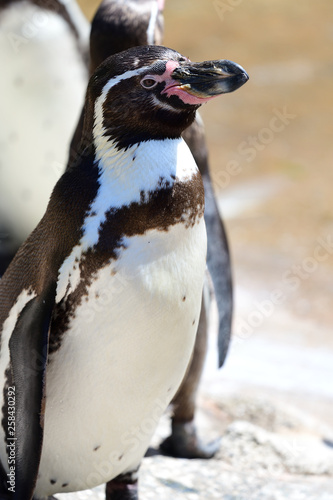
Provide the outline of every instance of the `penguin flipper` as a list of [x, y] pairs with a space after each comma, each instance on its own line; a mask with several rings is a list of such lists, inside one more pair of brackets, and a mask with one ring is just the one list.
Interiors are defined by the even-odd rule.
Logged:
[[16, 426], [15, 431], [16, 443], [16, 484], [14, 500], [28, 500], [32, 498], [36, 483], [42, 448], [44, 411], [45, 405], [45, 374], [47, 362], [49, 330], [52, 312], [55, 301], [56, 284], [52, 283], [42, 294], [36, 296], [26, 304], [18, 319], [9, 342], [13, 381], [15, 389], [15, 402]]
[[233, 308], [233, 290], [232, 275], [230, 255], [227, 237], [224, 225], [219, 213], [215, 197], [213, 193], [213, 187], [208, 173], [203, 175], [203, 181], [206, 195], [205, 219], [208, 237], [207, 252], [207, 266], [212, 278], [219, 316], [218, 331], [218, 365], [220, 369], [224, 363], [228, 352], [231, 336]]
[[228, 242], [224, 224], [220, 215], [211, 179], [208, 158], [208, 151], [206, 142], [203, 122], [198, 114], [195, 122], [183, 133], [183, 137], [190, 149], [196, 162], [202, 176], [205, 193], [205, 212], [204, 214], [208, 239], [207, 244], [207, 265], [213, 282], [219, 317], [218, 332], [218, 364], [220, 368], [223, 365], [228, 351], [231, 335], [233, 308], [233, 290], [231, 264]]

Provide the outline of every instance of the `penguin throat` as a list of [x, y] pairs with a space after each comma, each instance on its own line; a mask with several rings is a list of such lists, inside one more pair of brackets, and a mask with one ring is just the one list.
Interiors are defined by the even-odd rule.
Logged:
[[97, 143], [95, 157], [99, 170], [99, 186], [97, 194], [89, 209], [84, 225], [85, 229], [80, 245], [84, 251], [96, 244], [99, 238], [100, 227], [104, 223], [107, 212], [111, 209], [115, 210], [125, 206], [129, 206], [134, 203], [144, 203], [149, 194], [167, 187], [172, 187], [175, 182], [181, 182], [190, 181], [197, 172], [197, 168], [188, 147], [182, 139], [172, 139], [160, 141], [155, 140], [135, 145], [126, 149], [119, 149], [115, 143], [104, 138], [103, 142]]

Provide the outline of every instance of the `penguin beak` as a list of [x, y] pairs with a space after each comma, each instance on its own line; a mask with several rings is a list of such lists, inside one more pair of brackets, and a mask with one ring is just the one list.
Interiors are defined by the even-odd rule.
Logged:
[[246, 83], [249, 77], [245, 70], [239, 65], [233, 62], [226, 60], [217, 60], [213, 61], [207, 61], [200, 63], [186, 63], [179, 66], [174, 70], [171, 76], [181, 90], [199, 99], [208, 100], [216, 96], [226, 93], [232, 92], [236, 90]]

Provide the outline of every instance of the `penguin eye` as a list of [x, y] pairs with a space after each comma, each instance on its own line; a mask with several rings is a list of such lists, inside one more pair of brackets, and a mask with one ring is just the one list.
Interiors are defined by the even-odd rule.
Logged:
[[148, 77], [144, 77], [140, 82], [143, 87], [147, 89], [151, 89], [155, 87], [156, 86], [158, 82], [153, 79], [154, 78]]

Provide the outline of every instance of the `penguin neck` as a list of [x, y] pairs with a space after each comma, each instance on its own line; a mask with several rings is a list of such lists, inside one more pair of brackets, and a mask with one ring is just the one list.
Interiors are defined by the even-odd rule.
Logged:
[[97, 244], [99, 237], [99, 229], [106, 219], [106, 214], [130, 205], [146, 203], [160, 190], [171, 188], [177, 182], [188, 182], [197, 172], [197, 168], [189, 149], [182, 139], [166, 139], [161, 141], [155, 140], [140, 143], [125, 150], [119, 150], [111, 141], [107, 141], [102, 144], [95, 144], [96, 151], [95, 158], [99, 171], [98, 181], [99, 187], [95, 198], [89, 208], [84, 225], [84, 234], [80, 243], [83, 251]]
[[153, 140], [139, 143], [121, 150], [108, 136], [102, 136], [95, 140], [95, 156], [99, 171], [99, 182], [104, 191], [110, 193], [111, 197], [110, 201], [113, 207], [119, 207], [136, 202], [141, 202], [152, 192], [163, 187], [172, 185], [177, 175], [177, 168], [179, 161], [179, 155], [182, 155], [183, 149], [187, 147], [181, 138], [177, 139]]
[[139, 191], [150, 189], [155, 189], [158, 180], [165, 175], [176, 175], [177, 153], [178, 145], [183, 141], [177, 133], [173, 138], [152, 137], [147, 133], [148, 140], [132, 140], [129, 136], [128, 145], [120, 144], [119, 127], [114, 126], [113, 122], [117, 117], [108, 119], [108, 123], [112, 123], [113, 127], [105, 128], [105, 112], [103, 108], [105, 89], [102, 94], [97, 100], [94, 107], [93, 140], [96, 158], [101, 174], [112, 178], [114, 183], [119, 182], [118, 190], [121, 192], [130, 191], [137, 187]]

